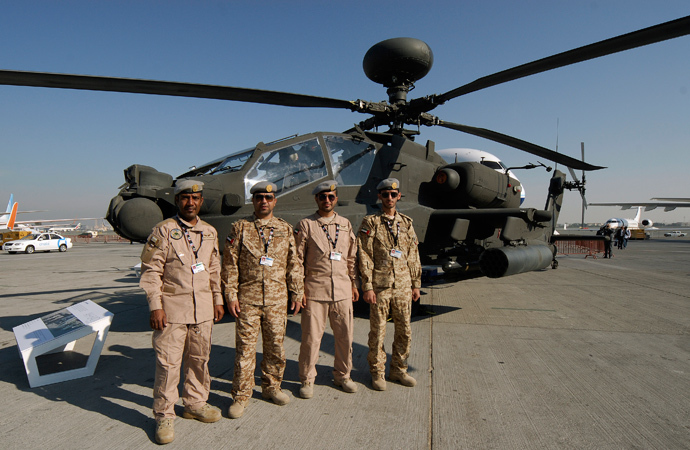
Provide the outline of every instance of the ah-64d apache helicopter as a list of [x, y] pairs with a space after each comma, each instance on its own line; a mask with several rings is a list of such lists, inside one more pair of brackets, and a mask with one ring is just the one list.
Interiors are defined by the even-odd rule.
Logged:
[[[249, 190], [256, 181], [269, 180], [278, 185], [276, 213], [293, 224], [313, 211], [312, 187], [323, 179], [336, 179], [339, 184], [339, 212], [358, 226], [363, 216], [378, 209], [376, 186], [383, 178], [394, 177], [400, 179], [403, 197], [397, 208], [414, 219], [423, 263], [442, 265], [447, 272], [471, 272], [475, 269], [492, 278], [545, 268], [555, 262], [554, 229], [565, 188], [584, 190], [580, 181], [567, 182], [563, 173], [556, 170], [551, 178], [544, 210], [520, 207], [521, 184], [506, 171], [502, 173], [475, 162], [446, 163], [435, 151], [432, 140], [422, 145], [413, 141], [420, 125], [439, 126], [486, 138], [578, 170], [593, 170], [602, 168], [494, 131], [444, 121], [428, 112], [449, 100], [479, 90], [560, 67], [689, 34], [690, 16], [541, 59], [475, 80], [443, 94], [407, 100], [408, 93], [431, 69], [434, 54], [426, 43], [412, 38], [389, 39], [373, 46], [364, 56], [364, 71], [369, 78], [387, 88], [388, 101], [376, 102], [343, 100], [299, 94], [243, 88], [117, 78], [0, 70], [0, 84], [182, 96], [301, 107], [335, 108], [370, 114], [370, 118], [341, 133], [317, 132], [265, 144], [231, 154], [183, 173], [176, 180], [190, 178], [205, 182], [202, 218], [217, 228], [220, 237], [227, 235], [234, 221], [253, 212]], [[118, 234], [134, 241], [144, 242], [154, 224], [176, 213], [173, 190], [176, 179], [149, 166], [133, 165], [125, 170], [125, 183], [108, 207], [107, 218]], [[371, 131], [388, 126], [385, 132]], [[417, 130], [404, 129], [409, 124]]]

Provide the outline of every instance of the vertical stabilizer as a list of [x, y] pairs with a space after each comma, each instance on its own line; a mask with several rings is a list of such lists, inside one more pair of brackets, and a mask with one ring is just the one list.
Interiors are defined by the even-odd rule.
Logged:
[[16, 218], [18, 208], [18, 204], [19, 203], [15, 202], [12, 207], [8, 222], [7, 223], [7, 227], [8, 229], [13, 230]]

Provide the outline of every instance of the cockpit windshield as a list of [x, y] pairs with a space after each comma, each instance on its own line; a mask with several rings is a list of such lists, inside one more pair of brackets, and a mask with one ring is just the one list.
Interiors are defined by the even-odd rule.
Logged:
[[211, 174], [232, 172], [240, 170], [249, 159], [253, 153], [253, 149], [229, 156], [210, 172]]
[[256, 148], [251, 148], [239, 151], [196, 167], [192, 167], [188, 172], [182, 174], [177, 178], [194, 177], [192, 176], [225, 173], [232, 172], [240, 170], [246, 162], [246, 161], [250, 159], [255, 149]]
[[277, 196], [292, 191], [311, 182], [325, 177], [327, 173], [326, 165], [322, 149], [317, 139], [315, 138], [292, 145], [282, 147], [262, 155], [248, 171], [245, 177], [245, 199], [247, 203], [251, 202], [250, 188], [259, 181], [270, 181], [277, 186]]
[[506, 167], [499, 162], [498, 161], [494, 161], [483, 159], [482, 158], [481, 163], [481, 164], [492, 169], [501, 171], [505, 171]]

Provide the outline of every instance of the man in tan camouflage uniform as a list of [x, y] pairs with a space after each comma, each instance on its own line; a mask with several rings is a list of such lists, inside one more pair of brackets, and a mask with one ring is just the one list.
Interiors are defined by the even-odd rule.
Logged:
[[409, 355], [411, 342], [411, 302], [419, 300], [421, 283], [421, 267], [417, 245], [418, 241], [412, 225], [412, 219], [396, 211], [396, 205], [401, 196], [399, 190], [399, 181], [393, 177], [382, 181], [377, 187], [379, 199], [382, 203], [382, 212], [364, 217], [358, 234], [359, 266], [362, 281], [363, 299], [370, 304], [370, 324], [368, 361], [374, 390], [386, 390], [385, 371], [386, 354], [384, 347], [385, 330], [389, 310], [391, 313], [395, 328], [389, 378], [411, 388], [416, 385], [416, 380], [407, 373], [407, 359]]
[[300, 396], [305, 399], [313, 397], [313, 389], [320, 346], [327, 319], [329, 319], [335, 341], [333, 383], [348, 393], [357, 392], [357, 385], [351, 380], [353, 329], [354, 325], [353, 302], [358, 300], [359, 295], [356, 285], [356, 263], [357, 243], [349, 220], [337, 214], [334, 210], [337, 200], [336, 181], [330, 180], [318, 184], [312, 193], [318, 206], [318, 212], [300, 221], [295, 231], [298, 256], [303, 265], [305, 273], [305, 294], [302, 305], [304, 309], [301, 316], [302, 337], [299, 358], [299, 376], [301, 381]]
[[215, 422], [221, 419], [220, 410], [207, 404], [210, 386], [208, 363], [211, 347], [211, 333], [213, 320], [218, 321], [222, 319], [224, 312], [220, 281], [220, 261], [216, 229], [197, 217], [203, 201], [202, 193], [203, 182], [191, 180], [184, 180], [177, 183], [175, 190], [175, 201], [179, 210], [177, 215], [156, 225], [150, 235], [142, 253], [142, 272], [140, 284], [146, 293], [150, 311], [150, 326], [154, 330], [152, 340], [156, 356], [156, 368], [153, 411], [157, 422], [155, 438], [160, 445], [174, 441], [174, 406], [178, 398], [178, 387], [181, 365], [184, 366], [185, 379], [182, 398], [185, 406], [183, 417], [196, 419], [205, 422]]
[[262, 377], [262, 397], [280, 405], [289, 403], [289, 396], [280, 389], [286, 362], [283, 343], [286, 330], [287, 316], [288, 290], [292, 296], [292, 310], [299, 311], [303, 294], [303, 272], [297, 257], [292, 227], [285, 221], [272, 215], [277, 201], [275, 197], [276, 185], [269, 182], [259, 182], [251, 188], [254, 215], [237, 221], [233, 226], [225, 244], [221, 277], [230, 313], [236, 318], [236, 353], [232, 391], [233, 403], [229, 410], [230, 418], [240, 418], [252, 394], [256, 361], [256, 346], [260, 330], [263, 342]]

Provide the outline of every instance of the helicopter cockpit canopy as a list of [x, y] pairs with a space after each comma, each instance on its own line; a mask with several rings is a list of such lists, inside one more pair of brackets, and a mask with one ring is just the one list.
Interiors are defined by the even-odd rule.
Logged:
[[251, 203], [250, 188], [259, 181], [270, 181], [277, 186], [276, 196], [283, 195], [312, 182], [329, 177], [327, 166], [330, 163], [332, 176], [340, 186], [357, 186], [365, 184], [375, 158], [375, 148], [373, 144], [343, 136], [333, 135], [323, 135], [327, 150], [325, 154], [318, 138], [314, 138], [274, 149], [261, 156], [247, 172], [244, 182], [246, 203]]
[[241, 150], [204, 164], [198, 167], [193, 167], [187, 172], [181, 175], [177, 178], [185, 178], [202, 175], [225, 173], [239, 171], [251, 157], [255, 151], [255, 147], [252, 148]]

